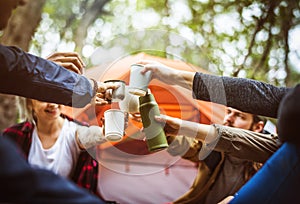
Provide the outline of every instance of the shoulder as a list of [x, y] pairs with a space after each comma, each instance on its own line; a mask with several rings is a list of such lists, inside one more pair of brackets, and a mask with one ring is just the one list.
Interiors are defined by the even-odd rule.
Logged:
[[32, 134], [34, 127], [34, 126], [32, 123], [28, 122], [25, 122], [17, 124], [5, 129], [3, 133], [3, 136], [13, 141], [28, 155], [31, 143], [32, 138]]
[[31, 123], [27, 121], [21, 123], [19, 123], [5, 129], [3, 132], [4, 135], [15, 134], [27, 133], [32, 131], [34, 127], [35, 126]]

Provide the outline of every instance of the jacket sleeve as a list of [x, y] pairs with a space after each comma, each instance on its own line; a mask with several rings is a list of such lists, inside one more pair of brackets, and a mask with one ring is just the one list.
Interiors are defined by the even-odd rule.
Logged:
[[283, 97], [291, 88], [282, 87], [278, 87], [258, 81], [244, 78], [224, 77], [220, 76], [216, 76], [197, 72], [194, 77], [193, 84], [193, 97], [200, 100], [209, 101], [216, 103], [221, 104], [238, 109], [244, 112], [276, 118], [277, 116], [277, 112], [280, 102]]
[[251, 161], [263, 163], [282, 145], [277, 135], [258, 133], [251, 131], [238, 128], [229, 127], [220, 125], [214, 125], [217, 131], [218, 135], [217, 143], [215, 143], [213, 150], [223, 152], [232, 156]]
[[0, 88], [1, 93], [18, 95], [43, 101], [51, 102], [77, 107], [82, 107], [89, 103], [93, 96], [93, 89], [87, 78], [70, 71], [52, 62], [25, 52], [18, 48], [0, 45], [0, 81], [1, 79]]
[[258, 133], [252, 131], [236, 128], [213, 124], [216, 129], [218, 134], [214, 142], [207, 144], [203, 144], [199, 141], [195, 139], [183, 136], [178, 136], [173, 138], [172, 142], [169, 143], [168, 151], [171, 155], [175, 156], [179, 155], [186, 159], [196, 162], [198, 161], [205, 160], [210, 154], [213, 151], [223, 152], [229, 155], [242, 159], [263, 163], [282, 145], [277, 135], [266, 134]]
[[180, 156], [185, 159], [195, 162], [197, 162], [199, 161], [198, 154], [199, 150], [201, 149], [202, 143], [199, 141], [193, 138], [184, 136], [168, 136], [167, 138], [169, 146], [167, 149], [167, 151], [170, 155], [175, 156]]

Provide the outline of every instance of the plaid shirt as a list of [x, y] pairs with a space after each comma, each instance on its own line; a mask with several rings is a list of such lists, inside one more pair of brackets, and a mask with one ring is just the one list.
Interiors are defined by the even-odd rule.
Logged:
[[[97, 161], [93, 159], [87, 151], [82, 151], [79, 156], [78, 161], [76, 165], [75, 170], [71, 176], [71, 180], [75, 182], [78, 185], [89, 190], [91, 192], [99, 196], [100, 196], [97, 191], [98, 175], [98, 165]], [[32, 133], [35, 126], [31, 123], [27, 121], [26, 122], [20, 123], [6, 129], [4, 131], [5, 134], [3, 134], [15, 142], [21, 149], [24, 156], [27, 161], [28, 159], [29, 152], [32, 141]], [[62, 116], [70, 121], [78, 122], [73, 120], [66, 116]]]

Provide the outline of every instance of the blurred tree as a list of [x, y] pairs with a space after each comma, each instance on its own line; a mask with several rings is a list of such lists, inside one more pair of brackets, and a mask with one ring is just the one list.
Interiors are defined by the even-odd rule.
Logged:
[[[164, 34], [155, 39], [157, 32], [152, 36], [153, 40], [151, 46], [152, 50], [165, 51], [169, 57], [173, 54], [180, 58], [196, 65], [201, 66], [216, 74], [251, 78], [264, 81], [281, 86], [291, 86], [299, 82], [299, 52], [299, 48], [291, 48], [291, 35], [293, 31], [300, 29], [300, 3], [296, 0], [277, 0], [267, 1], [259, 0], [229, 1], [215, 0], [211, 1], [205, 0], [181, 0], [177, 1], [171, 0], [158, 1], [146, 0], [134, 2], [123, 0], [110, 2], [104, 10], [114, 16], [101, 16], [101, 24], [96, 28], [99, 30], [108, 28], [104, 34], [97, 32], [101, 36], [102, 44], [97, 39], [93, 45], [103, 46], [107, 40], [111, 40], [110, 47], [121, 47], [129, 53], [134, 49], [138, 51], [147, 50], [151, 35], [134, 36], [133, 31], [138, 31], [150, 29], [158, 29], [169, 32], [169, 37]], [[128, 37], [128, 42], [117, 44], [117, 40], [112, 40], [112, 36], [117, 37], [119, 35]], [[176, 33], [186, 39], [185, 43], [172, 40], [172, 33]], [[125, 10], [121, 13], [117, 11], [120, 10]], [[107, 37], [108, 33], [112, 35]]]
[[18, 7], [16, 12], [12, 16], [9, 21], [9, 23], [5, 30], [4, 30], [3, 34], [1, 38], [1, 43], [4, 44], [17, 46], [23, 49], [24, 50], [28, 51], [30, 42], [33, 35], [41, 19], [41, 17], [42, 9], [44, 5], [46, 0], [42, 0], [38, 1], [28, 0], [28, 3], [24, 6]]
[[[52, 0], [48, 0], [45, 8], [45, 12], [48, 12], [50, 18], [52, 18], [54, 23], [59, 22], [58, 26], [57, 28], [60, 34], [60, 39], [68, 38], [68, 31], [72, 32], [73, 39], [75, 43], [75, 51], [80, 52], [84, 46], [85, 40], [87, 36], [88, 28], [93, 24], [96, 19], [100, 17], [103, 13], [103, 8], [109, 0], [84, 0], [78, 1]], [[59, 25], [63, 25], [64, 30], [63, 28]]]
[[[33, 0], [28, 0], [28, 5], [21, 7], [19, 7], [17, 12], [12, 16], [6, 29], [5, 29], [1, 38], [1, 44], [12, 45], [17, 46], [25, 50], [29, 50], [29, 44], [32, 37], [36, 28], [41, 20], [41, 16], [42, 10], [45, 0], [41, 0], [37, 1]], [[17, 118], [17, 113], [15, 103], [15, 96], [0, 94], [0, 115], [2, 116], [0, 120], [0, 131], [5, 128], [15, 123]], [[20, 86], [24, 86], [21, 83]]]
[[[189, 0], [188, 3], [191, 10], [192, 18], [184, 24], [188, 26], [196, 33], [201, 35], [205, 41], [202, 45], [207, 48], [208, 56], [214, 62], [213, 66], [218, 68], [219, 74], [225, 74], [235, 76], [241, 76], [270, 82], [276, 85], [285, 85], [290, 86], [300, 81], [294, 81], [297, 77], [291, 76], [293, 73], [299, 76], [299, 72], [294, 71], [290, 63], [289, 56], [295, 51], [290, 49], [290, 34], [292, 30], [299, 26], [300, 14], [300, 6], [298, 0], [272, 0], [268, 1], [256, 0], [234, 1], [222, 1], [218, 0], [210, 1], [199, 1]], [[217, 28], [218, 21], [219, 23], [221, 17], [224, 24]], [[226, 67], [229, 68], [227, 72]]]
[[[105, 5], [110, 1], [108, 0], [76, 0], [72, 1], [58, 0], [48, 0], [44, 8], [43, 20], [36, 33], [31, 45], [32, 45], [31, 50], [37, 54], [46, 55], [42, 52], [49, 53], [59, 49], [60, 50], [60, 45], [63, 44], [68, 45], [72, 47], [72, 51], [81, 52], [85, 44], [89, 44], [88, 39], [88, 32], [90, 28], [95, 22], [98, 18], [99, 19], [102, 15], [107, 14], [103, 9]], [[49, 38], [55, 38], [55, 42], [49, 42]], [[43, 34], [48, 33], [48, 36]]]

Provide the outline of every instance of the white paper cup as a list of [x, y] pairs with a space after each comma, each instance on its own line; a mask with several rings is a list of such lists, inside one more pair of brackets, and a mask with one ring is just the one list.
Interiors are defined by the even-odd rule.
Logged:
[[118, 141], [122, 140], [124, 134], [125, 118], [124, 112], [118, 109], [110, 109], [104, 112], [105, 126], [105, 138], [109, 141]]
[[130, 72], [129, 91], [130, 93], [136, 95], [141, 96], [145, 96], [147, 92], [148, 86], [152, 76], [152, 72], [151, 71], [147, 71], [145, 74], [141, 74], [141, 70], [144, 69], [144, 65], [134, 64], [132, 65], [131, 66]]
[[110, 83], [119, 85], [119, 87], [117, 89], [113, 90], [112, 95], [112, 102], [118, 102], [122, 101], [125, 97], [125, 81], [119, 80], [106, 80], [108, 81], [104, 81], [104, 83]]
[[135, 114], [140, 112], [139, 109], [139, 96], [132, 94], [129, 91], [129, 86], [125, 86], [125, 98], [121, 101], [119, 102], [119, 106], [122, 111], [127, 112], [131, 114]]

